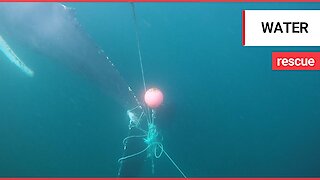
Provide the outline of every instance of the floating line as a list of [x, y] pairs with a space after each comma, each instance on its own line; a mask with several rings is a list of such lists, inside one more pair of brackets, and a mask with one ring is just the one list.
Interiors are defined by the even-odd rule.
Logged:
[[[136, 39], [137, 41], [138, 52], [139, 58], [140, 67], [142, 78], [144, 88], [144, 92], [146, 92], [147, 91], [145, 79], [143, 64], [142, 59], [140, 43], [140, 39], [139, 37], [137, 20], [136, 16], [135, 7], [134, 3], [131, 3], [132, 10], [134, 23]], [[152, 118], [150, 114], [150, 110], [149, 107], [146, 106], [147, 111], [146, 115], [147, 114], [148, 123], [149, 123], [153, 122], [151, 120]]]

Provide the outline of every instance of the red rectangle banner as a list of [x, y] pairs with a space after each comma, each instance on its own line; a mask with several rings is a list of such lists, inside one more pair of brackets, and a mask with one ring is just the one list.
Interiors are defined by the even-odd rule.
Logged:
[[273, 52], [272, 55], [272, 69], [275, 70], [320, 70], [320, 52]]

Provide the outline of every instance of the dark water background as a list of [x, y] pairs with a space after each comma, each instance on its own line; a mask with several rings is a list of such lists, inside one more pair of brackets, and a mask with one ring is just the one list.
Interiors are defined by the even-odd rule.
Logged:
[[[158, 112], [157, 126], [164, 137], [164, 147], [188, 177], [295, 177], [320, 177], [320, 71], [271, 71], [271, 51], [319, 51], [318, 47], [241, 47], [241, 10], [246, 9], [320, 9], [320, 3], [137, 3], [136, 8], [147, 86], [159, 86], [165, 94], [165, 102]], [[117, 160], [122, 154], [122, 139], [126, 136], [128, 121], [125, 110], [110, 97], [101, 92], [90, 82], [67, 68], [33, 52], [28, 52], [17, 46], [16, 50], [36, 73], [33, 78], [27, 77], [0, 55], [0, 177], [113, 177], [117, 175], [118, 164]], [[110, 57], [122, 75], [133, 88], [138, 96], [142, 95], [142, 87], [131, 7], [129, 3], [69, 3], [68, 6], [75, 8], [75, 14], [83, 28]], [[156, 176], [179, 177], [180, 175], [171, 163], [164, 156], [156, 162]]]

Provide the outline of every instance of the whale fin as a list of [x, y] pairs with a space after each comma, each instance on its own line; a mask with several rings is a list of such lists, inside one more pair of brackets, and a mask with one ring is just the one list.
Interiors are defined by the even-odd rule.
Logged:
[[8, 44], [3, 38], [0, 34], [0, 51], [2, 51], [7, 58], [21, 70], [28, 75], [28, 76], [33, 77], [34, 73], [31, 69], [27, 67], [24, 63], [15, 53]]

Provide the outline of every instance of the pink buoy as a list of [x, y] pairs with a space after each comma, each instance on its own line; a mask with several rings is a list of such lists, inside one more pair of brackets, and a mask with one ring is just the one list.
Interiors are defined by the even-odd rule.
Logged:
[[157, 88], [151, 88], [147, 90], [144, 96], [145, 103], [146, 103], [148, 107], [152, 108], [156, 108], [160, 106], [162, 104], [163, 100], [163, 93]]

